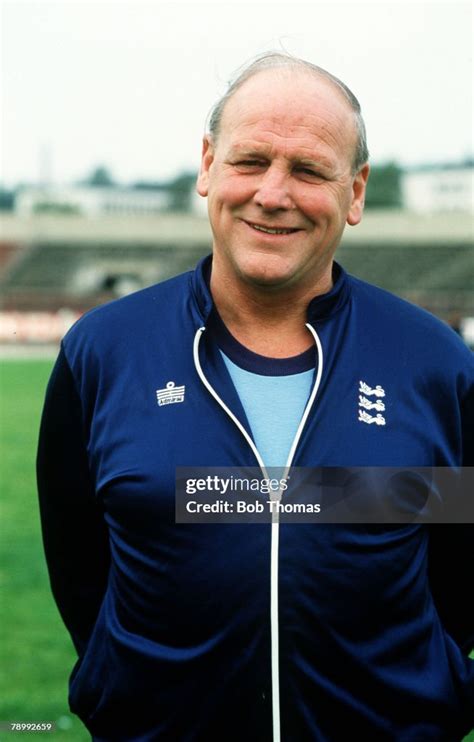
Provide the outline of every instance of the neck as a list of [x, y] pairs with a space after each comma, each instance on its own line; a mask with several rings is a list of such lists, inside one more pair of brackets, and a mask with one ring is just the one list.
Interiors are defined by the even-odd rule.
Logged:
[[307, 306], [314, 297], [328, 292], [332, 287], [332, 279], [331, 266], [326, 274], [315, 285], [297, 290], [293, 287], [267, 287], [240, 280], [234, 275], [228, 276], [213, 264], [211, 276], [211, 292], [218, 312], [230, 333], [244, 346], [256, 353], [275, 358], [284, 358], [300, 354], [309, 348], [314, 341], [306, 326]]

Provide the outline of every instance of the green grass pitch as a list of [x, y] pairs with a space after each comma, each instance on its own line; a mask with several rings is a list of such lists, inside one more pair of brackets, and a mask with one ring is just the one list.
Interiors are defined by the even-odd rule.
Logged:
[[0, 731], [0, 740], [47, 738], [60, 742], [85, 742], [91, 738], [80, 721], [69, 712], [67, 701], [67, 680], [75, 658], [75, 652], [52, 599], [42, 549], [34, 467], [39, 422], [46, 384], [54, 361], [0, 360], [0, 457], [1, 518], [0, 561], [1, 590], [0, 607], [1, 642], [0, 649], [0, 722], [30, 722], [34, 721], [55, 722], [55, 733], [28, 733]]
[[[34, 464], [39, 423], [45, 388], [53, 362], [44, 360], [0, 360], [0, 490], [1, 494], [0, 571], [0, 721], [50, 721], [56, 724], [55, 733], [10, 733], [0, 730], [0, 740], [29, 740], [46, 737], [57, 742], [86, 742], [91, 738], [78, 719], [70, 713], [67, 704], [67, 679], [75, 659], [74, 649], [52, 599], [42, 549], [35, 481]], [[474, 742], [474, 731], [464, 741]]]

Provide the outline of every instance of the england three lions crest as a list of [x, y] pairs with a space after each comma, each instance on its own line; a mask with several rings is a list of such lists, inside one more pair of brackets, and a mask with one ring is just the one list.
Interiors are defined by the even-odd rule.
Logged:
[[[368, 424], [373, 424], [377, 426], [386, 426], [386, 419], [381, 413], [385, 412], [386, 406], [382, 399], [386, 397], [386, 393], [383, 387], [379, 385], [372, 387], [360, 379], [359, 386], [358, 421]], [[377, 414], [371, 414], [373, 410]], [[368, 399], [370, 397], [374, 398], [376, 399]]]
[[161, 406], [180, 403], [184, 402], [185, 394], [185, 386], [176, 386], [175, 382], [171, 381], [167, 383], [165, 388], [156, 390], [157, 404]]

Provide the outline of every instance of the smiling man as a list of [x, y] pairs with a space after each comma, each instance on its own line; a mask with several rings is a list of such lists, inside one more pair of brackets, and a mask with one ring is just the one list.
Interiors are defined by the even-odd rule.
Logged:
[[191, 272], [89, 312], [66, 335], [47, 391], [38, 452], [38, 482], [45, 549], [55, 598], [79, 656], [70, 681], [70, 704], [97, 741], [236, 742], [336, 742], [354, 737], [369, 742], [456, 742], [474, 725], [474, 668], [468, 654], [474, 645], [474, 623], [465, 594], [472, 575], [472, 526], [380, 525], [301, 523], [175, 523], [176, 467], [329, 467], [472, 467], [474, 359], [457, 335], [429, 314], [346, 273], [334, 258], [346, 224], [354, 227], [361, 220], [369, 170], [365, 130], [358, 101], [344, 83], [318, 67], [287, 55], [269, 54], [246, 67], [214, 109], [204, 143], [197, 191], [207, 198], [213, 235], [212, 253]]
[[[359, 137], [365, 137], [356, 102], [341, 84], [314, 68], [286, 66], [268, 68], [260, 61], [260, 74], [253, 74], [239, 86], [211, 122], [211, 134], [205, 138], [198, 192], [208, 198], [210, 219], [214, 237], [211, 291], [222, 318], [233, 336], [247, 342], [249, 348], [277, 356], [295, 354], [314, 342], [305, 327], [306, 310], [311, 298], [331, 290], [333, 257], [346, 224], [357, 225], [361, 218], [369, 168], [365, 140], [360, 148]], [[259, 342], [260, 328], [234, 309], [248, 306], [258, 310], [265, 322], [265, 338]], [[269, 320], [277, 329], [273, 341], [267, 332]]]

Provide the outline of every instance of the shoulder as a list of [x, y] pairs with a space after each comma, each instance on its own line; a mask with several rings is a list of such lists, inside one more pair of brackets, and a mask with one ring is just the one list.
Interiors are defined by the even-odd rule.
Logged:
[[121, 334], [128, 328], [137, 329], [148, 323], [155, 324], [166, 315], [172, 314], [180, 302], [186, 301], [189, 294], [189, 280], [192, 272], [186, 272], [162, 282], [97, 307], [85, 313], [73, 326], [64, 338], [64, 343], [66, 347], [87, 337], [92, 338], [98, 333], [104, 341], [104, 333], [110, 333], [114, 336]]
[[352, 276], [348, 276], [352, 286], [352, 294], [357, 309], [362, 313], [367, 327], [374, 329], [385, 342], [398, 343], [405, 348], [409, 348], [416, 356], [427, 354], [432, 363], [437, 358], [442, 358], [444, 364], [451, 360], [466, 364], [474, 371], [474, 356], [462, 339], [450, 326], [426, 310], [379, 287]]
[[68, 363], [75, 373], [80, 375], [87, 370], [87, 375], [98, 373], [100, 367], [105, 367], [112, 359], [122, 358], [123, 362], [139, 347], [145, 348], [156, 343], [157, 337], [164, 333], [172, 335], [178, 331], [177, 324], [190, 295], [189, 285], [192, 272], [188, 272], [95, 308], [85, 313], [72, 327], [63, 339], [62, 346]]

